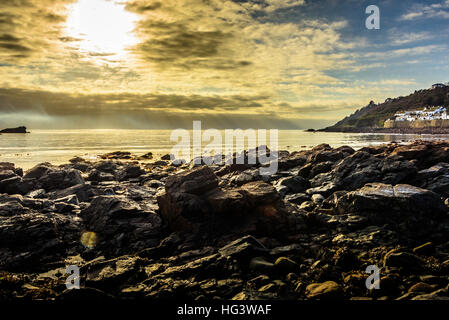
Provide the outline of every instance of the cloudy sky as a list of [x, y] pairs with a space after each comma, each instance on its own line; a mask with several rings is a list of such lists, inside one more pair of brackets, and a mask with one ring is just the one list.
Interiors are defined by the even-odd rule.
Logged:
[[[0, 126], [26, 125], [31, 128], [190, 128], [193, 120], [202, 120], [204, 127], [229, 128], [234, 127], [257, 128], [319, 128], [333, 123], [373, 100], [377, 102], [428, 87], [433, 83], [449, 81], [449, 0], [420, 1], [406, 0], [361, 1], [356, 0], [0, 0]], [[377, 4], [381, 11], [381, 30], [365, 29], [366, 6]]]

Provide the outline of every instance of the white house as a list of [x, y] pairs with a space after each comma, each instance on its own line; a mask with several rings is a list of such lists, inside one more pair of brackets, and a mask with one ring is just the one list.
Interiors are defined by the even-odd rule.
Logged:
[[426, 107], [422, 110], [411, 111], [407, 111], [400, 113], [396, 113], [392, 121], [396, 121], [400, 122], [407, 121], [411, 122], [419, 120], [423, 121], [424, 120], [445, 120], [449, 119], [449, 115], [445, 107], [441, 107], [433, 108], [433, 110]]

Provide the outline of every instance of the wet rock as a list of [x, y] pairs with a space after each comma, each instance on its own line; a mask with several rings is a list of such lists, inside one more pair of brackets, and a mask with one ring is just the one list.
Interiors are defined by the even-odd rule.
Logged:
[[114, 252], [115, 254], [136, 251], [143, 248], [154, 246], [160, 236], [162, 221], [160, 217], [156, 213], [143, 211], [141, 207], [135, 202], [124, 197], [118, 196], [96, 196], [88, 207], [79, 214], [86, 223], [88, 230], [95, 232], [101, 237], [102, 241], [98, 246], [105, 252]]
[[99, 301], [101, 302], [108, 301], [112, 301], [116, 298], [109, 294], [97, 289], [93, 288], [81, 288], [76, 290], [72, 290], [66, 289], [64, 292], [57, 296], [56, 301], [71, 302], [83, 302], [88, 301], [95, 302]]
[[16, 175], [21, 176], [23, 176], [23, 170], [20, 168], [16, 168], [14, 163], [4, 162], [0, 162], [0, 172], [4, 171], [8, 172], [12, 172]]
[[320, 194], [314, 194], [312, 197], [312, 202], [316, 204], [320, 204], [326, 199]]
[[438, 286], [428, 284], [426, 283], [420, 282], [415, 284], [409, 288], [408, 292], [413, 292], [426, 293], [430, 293], [436, 291], [437, 287]]
[[300, 193], [296, 194], [287, 195], [284, 200], [297, 204], [301, 204], [306, 201], [309, 201], [310, 199], [310, 198], [307, 194], [303, 193]]
[[137, 178], [144, 174], [146, 172], [138, 165], [127, 165], [117, 173], [117, 180], [119, 181], [123, 181], [135, 178]]
[[372, 223], [402, 222], [406, 220], [414, 224], [428, 222], [432, 219], [444, 216], [446, 210], [440, 197], [431, 191], [408, 185], [398, 185], [394, 186], [378, 183], [371, 183], [356, 191], [350, 192], [339, 198], [336, 203], [337, 210], [341, 213], [356, 213], [368, 217]]
[[72, 186], [80, 184], [84, 184], [84, 180], [81, 175], [80, 171], [73, 169], [66, 169], [55, 167], [47, 163], [38, 165], [31, 169], [25, 174], [24, 179], [34, 181], [36, 189], [41, 188], [45, 189], [47, 192], [71, 187]]
[[395, 158], [387, 158], [374, 155], [362, 150], [357, 151], [357, 152], [341, 161], [331, 172], [333, 182], [339, 189], [352, 190], [358, 189], [368, 183], [381, 182], [391, 184], [399, 184], [413, 177], [418, 170], [412, 161], [400, 161]]
[[27, 197], [31, 198], [42, 199], [47, 197], [47, 193], [46, 193], [45, 189], [39, 189], [32, 191], [27, 194]]
[[0, 196], [0, 216], [11, 216], [28, 213], [31, 211], [29, 209], [23, 206], [23, 199], [10, 197], [8, 196], [4, 195]]
[[218, 187], [218, 179], [209, 167], [203, 166], [186, 173], [182, 173], [169, 177], [166, 182], [165, 192], [160, 193], [157, 198], [163, 219], [169, 224], [172, 229], [185, 232], [200, 229], [199, 233], [203, 232], [219, 234], [231, 230], [242, 233], [254, 232], [258, 234], [269, 234], [277, 231], [288, 222], [286, 218], [287, 213], [278, 193], [272, 185], [259, 181], [248, 183], [239, 188], [231, 189], [223, 189]]
[[417, 270], [421, 270], [423, 266], [423, 261], [414, 255], [406, 252], [397, 252], [397, 250], [392, 250], [385, 255], [384, 260], [384, 267], [393, 268], [403, 268], [408, 271]]
[[275, 261], [274, 265], [278, 270], [283, 272], [286, 273], [294, 272], [298, 272], [299, 268], [299, 266], [297, 263], [290, 259], [286, 257], [280, 257]]
[[29, 270], [38, 270], [44, 268], [46, 264], [57, 261], [63, 256], [67, 255], [70, 250], [78, 250], [80, 247], [79, 241], [80, 237], [80, 231], [82, 227], [81, 219], [54, 213], [52, 215], [31, 212], [29, 213], [10, 216], [0, 216], [0, 269], [14, 271]]
[[341, 291], [342, 293], [340, 286], [336, 282], [332, 281], [327, 281], [323, 283], [314, 283], [307, 286], [305, 293], [308, 299], [314, 299], [325, 300], [334, 299], [341, 299]]
[[105, 154], [98, 156], [102, 159], [109, 159], [124, 160], [128, 160], [133, 158], [132, 154], [130, 152], [116, 151], [117, 152], [113, 152]]
[[168, 161], [172, 159], [172, 155], [171, 154], [167, 154], [163, 156], [162, 155], [161, 160], [163, 160]]
[[8, 128], [1, 130], [0, 129], [0, 134], [13, 134], [11, 133], [23, 134], [28, 133], [27, 130], [27, 128], [23, 126], [15, 128]]
[[115, 180], [115, 176], [111, 173], [103, 172], [99, 170], [93, 169], [89, 174], [87, 179], [90, 181], [100, 182], [109, 181], [113, 181]]
[[118, 290], [122, 286], [126, 286], [127, 282], [130, 281], [135, 283], [145, 279], [144, 270], [141, 268], [142, 264], [142, 260], [137, 257], [124, 256], [115, 259], [90, 263], [83, 267], [83, 274], [85, 274], [85, 286], [104, 290], [107, 292], [113, 292]]
[[394, 231], [386, 229], [385, 227], [370, 226], [361, 230], [345, 234], [339, 234], [335, 236], [332, 240], [332, 242], [340, 246], [346, 246], [355, 248], [358, 247], [372, 247], [384, 245], [391, 245], [395, 243], [398, 236]]
[[222, 256], [229, 257], [239, 260], [243, 259], [244, 260], [251, 258], [249, 257], [260, 255], [261, 253], [265, 253], [269, 250], [263, 246], [258, 240], [251, 236], [246, 236], [236, 240], [219, 249], [219, 252]]
[[24, 195], [31, 191], [33, 187], [32, 184], [27, 181], [26, 181], [21, 177], [16, 175], [9, 178], [0, 181], [0, 193], [15, 194], [19, 194]]
[[279, 195], [276, 191], [274, 187], [271, 185], [261, 181], [256, 181], [258, 182], [253, 182], [245, 184], [241, 188], [247, 195], [250, 201], [251, 201], [255, 204], [270, 204], [274, 203], [280, 199]]
[[411, 300], [415, 300], [440, 301], [448, 301], [449, 299], [448, 289], [441, 289], [439, 290], [438, 290], [428, 294], [419, 295], [411, 299]]
[[214, 189], [218, 187], [218, 180], [213, 171], [209, 167], [205, 166], [194, 170], [186, 172], [171, 176], [166, 180], [166, 188], [168, 192], [174, 191], [175, 192], [185, 193], [197, 195], [200, 195]]
[[71, 187], [64, 189], [60, 190], [56, 190], [47, 194], [48, 198], [53, 200], [75, 196], [77, 197], [80, 202], [89, 202], [90, 199], [94, 196], [95, 196], [95, 192], [90, 185], [84, 184], [78, 184]]
[[261, 177], [258, 169], [250, 169], [239, 173], [235, 173], [229, 178], [229, 182], [234, 185], [239, 186], [244, 185], [244, 184], [262, 179], [262, 177]]
[[289, 193], [300, 193], [304, 192], [308, 189], [310, 188], [310, 182], [306, 179], [303, 178], [299, 176], [291, 176], [293, 177], [289, 177], [281, 178], [277, 183], [278, 186], [283, 186], [287, 187]]

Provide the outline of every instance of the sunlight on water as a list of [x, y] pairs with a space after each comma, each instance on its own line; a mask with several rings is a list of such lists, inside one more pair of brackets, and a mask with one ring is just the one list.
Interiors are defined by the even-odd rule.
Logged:
[[[28, 169], [39, 163], [48, 162], [55, 164], [67, 163], [69, 159], [78, 156], [93, 160], [100, 154], [116, 151], [128, 151], [140, 155], [150, 152], [154, 154], [156, 158], [168, 153], [176, 143], [169, 140], [172, 130], [34, 130], [29, 134], [24, 135], [18, 134], [5, 134], [0, 136], [0, 162], [13, 162], [19, 167]], [[279, 135], [279, 150], [295, 151], [310, 148], [319, 144], [327, 143], [334, 147], [349, 145], [356, 149], [369, 145], [376, 145], [392, 141], [405, 142], [417, 139], [429, 140], [436, 139], [443, 139], [448, 140], [449, 136], [421, 135], [362, 134], [332, 133], [311, 133], [298, 130], [280, 130]]]

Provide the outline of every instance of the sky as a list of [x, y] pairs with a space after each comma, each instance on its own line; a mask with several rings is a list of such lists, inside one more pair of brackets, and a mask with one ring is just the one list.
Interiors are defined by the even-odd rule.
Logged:
[[[289, 129], [321, 128], [332, 124], [372, 101], [382, 102], [387, 98], [405, 95], [439, 82], [449, 82], [449, 0], [418, 1], [410, 0], [362, 1], [357, 0], [0, 0], [0, 128], [24, 125], [30, 128], [126, 128], [149, 129], [192, 128], [192, 120], [201, 120], [206, 128], [266, 128]], [[380, 30], [369, 30], [365, 27], [366, 7], [376, 4], [380, 10]]]

